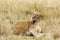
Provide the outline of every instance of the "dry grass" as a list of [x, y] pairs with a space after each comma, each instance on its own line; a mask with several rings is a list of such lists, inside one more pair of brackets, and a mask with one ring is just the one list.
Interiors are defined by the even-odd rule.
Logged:
[[[8, 36], [0, 36], [0, 40], [60, 40], [60, 37], [56, 38], [53, 37], [54, 33], [56, 33], [60, 34], [60, 1], [59, 3], [60, 0], [41, 0], [43, 1], [37, 0], [30, 0], [32, 1], [27, 0], [23, 1], [25, 0], [0, 0], [0, 33], [2, 30], [3, 34], [6, 34]], [[27, 37], [23, 36], [9, 35], [10, 33], [11, 35], [11, 27], [14, 26], [15, 23], [22, 20], [30, 20], [30, 19], [32, 12], [35, 8], [36, 10], [41, 12], [43, 14], [41, 15], [45, 15], [44, 16], [43, 20], [42, 18], [40, 22], [41, 22], [41, 26], [43, 27], [43, 34], [44, 32], [45, 34], [47, 35], [40, 38]]]

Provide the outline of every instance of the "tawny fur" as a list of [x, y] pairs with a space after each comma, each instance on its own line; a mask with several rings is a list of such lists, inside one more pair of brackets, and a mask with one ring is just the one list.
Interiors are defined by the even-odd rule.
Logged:
[[29, 21], [20, 21], [22, 22], [17, 22], [15, 25], [15, 27], [13, 27], [13, 33], [19, 35], [17, 34], [21, 34], [24, 35], [28, 30], [29, 32], [29, 28], [31, 24], [31, 22]]

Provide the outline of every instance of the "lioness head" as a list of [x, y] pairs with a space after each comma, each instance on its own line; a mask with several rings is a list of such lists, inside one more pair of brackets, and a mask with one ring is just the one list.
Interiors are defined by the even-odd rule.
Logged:
[[33, 11], [32, 18], [32, 23], [34, 23], [38, 21], [43, 18], [43, 17], [40, 12], [35, 11], [34, 13]]

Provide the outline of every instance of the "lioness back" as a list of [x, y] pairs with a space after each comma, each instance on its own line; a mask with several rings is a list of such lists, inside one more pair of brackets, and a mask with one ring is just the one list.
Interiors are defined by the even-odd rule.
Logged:
[[29, 21], [20, 21], [22, 22], [17, 22], [13, 28], [13, 33], [16, 34], [23, 34], [27, 32], [28, 31], [31, 24], [31, 22]]

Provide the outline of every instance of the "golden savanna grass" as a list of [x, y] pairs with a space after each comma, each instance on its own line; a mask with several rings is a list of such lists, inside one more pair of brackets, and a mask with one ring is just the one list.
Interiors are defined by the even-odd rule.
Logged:
[[[0, 0], [0, 33], [4, 35], [2, 36], [0, 36], [0, 40], [21, 40], [19, 39], [24, 40], [60, 40], [60, 36], [57, 35], [60, 35], [60, 0]], [[35, 9], [40, 12], [41, 12], [41, 13], [44, 17], [44, 18], [40, 20], [40, 24], [43, 28], [42, 29], [43, 33], [47, 35], [39, 38], [35, 38], [31, 37], [23, 36], [12, 35], [11, 28], [12, 27], [16, 24], [15, 23], [22, 21], [21, 20], [25, 21], [26, 20], [30, 20], [30, 18], [34, 9]]]

